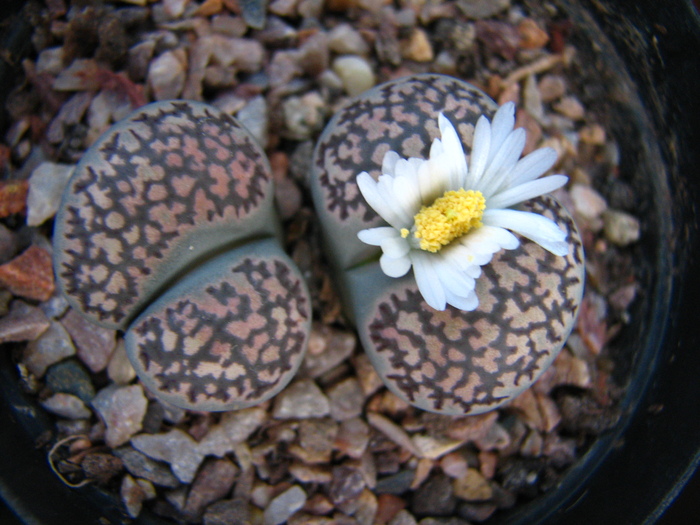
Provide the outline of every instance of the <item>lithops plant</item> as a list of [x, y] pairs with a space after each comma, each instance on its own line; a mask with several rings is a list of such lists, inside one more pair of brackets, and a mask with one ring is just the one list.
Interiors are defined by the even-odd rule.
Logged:
[[429, 74], [402, 78], [380, 85], [349, 102], [334, 116], [320, 138], [314, 155], [312, 189], [328, 252], [349, 317], [355, 322], [364, 348], [389, 390], [421, 409], [447, 414], [479, 414], [508, 402], [532, 384], [554, 360], [573, 327], [583, 291], [584, 267], [581, 239], [568, 212], [546, 193], [566, 183], [565, 176], [540, 177], [556, 159], [554, 152], [543, 150], [519, 159], [524, 143], [524, 131], [513, 131], [514, 109], [510, 104], [500, 109], [487, 95], [463, 81], [440, 75]]
[[72, 307], [99, 325], [126, 330], [126, 350], [141, 380], [157, 394], [178, 406], [200, 410], [231, 410], [254, 405], [276, 394], [290, 381], [304, 357], [311, 319], [309, 295], [300, 273], [278, 244], [278, 223], [274, 208], [271, 171], [263, 151], [251, 136], [235, 119], [208, 105], [189, 101], [168, 101], [142, 107], [104, 133], [83, 156], [67, 186], [56, 220], [54, 234], [54, 263], [57, 280]]

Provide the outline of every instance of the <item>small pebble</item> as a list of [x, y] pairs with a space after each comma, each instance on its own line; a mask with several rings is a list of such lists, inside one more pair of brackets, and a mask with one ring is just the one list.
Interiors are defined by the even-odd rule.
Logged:
[[238, 475], [238, 469], [229, 459], [214, 459], [205, 462], [194, 481], [188, 494], [184, 509], [184, 513], [188, 516], [195, 519], [201, 515], [207, 505], [227, 495], [231, 489]]
[[360, 33], [349, 24], [345, 23], [341, 23], [333, 28], [328, 34], [328, 46], [331, 51], [341, 55], [357, 55], [366, 56], [369, 52], [369, 46]]
[[420, 452], [404, 429], [386, 417], [378, 413], [368, 412], [367, 415], [368, 421], [370, 425], [384, 434], [389, 439], [415, 456], [420, 456]]
[[86, 419], [90, 417], [92, 413], [79, 398], [71, 394], [57, 393], [41, 402], [42, 406], [49, 411], [59, 416], [71, 419]]
[[107, 376], [116, 384], [121, 385], [125, 385], [131, 382], [136, 377], [136, 373], [132, 365], [127, 356], [123, 339], [119, 339], [119, 340], [107, 366]]
[[213, 455], [221, 457], [232, 452], [237, 444], [244, 442], [267, 420], [267, 411], [260, 407], [253, 407], [244, 410], [225, 412], [218, 424], [210, 428], [208, 432], [197, 445], [198, 451], [203, 455]]
[[604, 234], [609, 241], [618, 246], [627, 246], [639, 240], [641, 233], [641, 228], [639, 220], [635, 217], [627, 213], [617, 210], [608, 210], [603, 213]]
[[36, 339], [28, 343], [24, 350], [23, 357], [23, 362], [27, 367], [31, 373], [38, 377], [43, 377], [48, 367], [70, 356], [75, 354], [76, 350], [70, 337], [62, 325], [58, 322], [52, 321], [48, 329], [40, 336]]
[[338, 430], [338, 424], [333, 420], [326, 418], [314, 418], [301, 421], [299, 427], [299, 445], [291, 447], [289, 451], [307, 463], [313, 464], [318, 463], [325, 463], [330, 462]]
[[237, 112], [236, 117], [239, 121], [257, 140], [263, 149], [267, 147], [269, 138], [268, 120], [268, 107], [264, 96], [260, 95], [253, 98], [246, 103], [244, 107]]
[[96, 373], [105, 369], [109, 363], [109, 361], [116, 346], [116, 331], [111, 329], [102, 328], [92, 323], [74, 310], [70, 310], [62, 319], [62, 324], [69, 333], [75, 344], [78, 356], [88, 367], [91, 371]]
[[335, 448], [341, 453], [353, 458], [361, 458], [365, 452], [370, 438], [370, 428], [361, 417], [355, 417], [353, 418], [344, 420], [341, 424], [335, 440]]
[[464, 444], [464, 440], [458, 440], [427, 435], [413, 435], [412, 440], [416, 448], [419, 452], [419, 457], [431, 459], [435, 460], [440, 458], [446, 454], [458, 448]]
[[330, 412], [330, 404], [328, 399], [313, 380], [299, 380], [294, 383], [281, 392], [275, 399], [273, 414], [274, 419], [291, 419], [318, 418], [327, 416]]
[[181, 59], [176, 51], [166, 51], [151, 62], [148, 71], [148, 83], [153, 93], [153, 97], [156, 101], [176, 99], [180, 96], [184, 87], [186, 78], [185, 68]]
[[572, 96], [563, 97], [563, 98], [552, 106], [556, 111], [569, 118], [576, 121], [581, 120], [585, 117], [585, 109], [579, 100]]
[[586, 144], [601, 146], [606, 145], [606, 133], [604, 128], [598, 124], [592, 124], [584, 127], [579, 132], [579, 140]]
[[37, 226], [42, 224], [47, 220], [53, 217], [58, 209], [63, 191], [69, 179], [73, 172], [74, 166], [54, 163], [44, 162], [33, 171], [29, 181], [29, 187], [27, 199], [27, 225], [32, 226]]
[[396, 474], [382, 478], [378, 480], [374, 491], [379, 494], [385, 494], [399, 495], [403, 494], [410, 489], [415, 476], [414, 470], [402, 470]]
[[251, 522], [251, 513], [250, 506], [244, 499], [228, 499], [221, 500], [207, 507], [203, 517], [204, 525], [249, 525]]
[[318, 483], [323, 484], [332, 482], [332, 474], [326, 466], [318, 465], [310, 465], [300, 462], [294, 462], [289, 467], [289, 473], [298, 481], [302, 483]]
[[46, 316], [40, 308], [28, 304], [21, 300], [17, 299], [11, 302], [9, 313], [0, 319], [0, 343], [13, 342], [32, 341], [38, 338], [49, 329], [51, 322]]
[[547, 74], [542, 77], [539, 81], [538, 86], [541, 98], [543, 102], [548, 103], [552, 102], [562, 97], [566, 92], [566, 83], [563, 77], [557, 75]]
[[188, 434], [176, 428], [166, 433], [156, 434], [140, 434], [132, 437], [131, 442], [133, 447], [151, 458], [169, 463], [173, 473], [182, 483], [191, 483], [204, 457], [197, 449], [197, 442]]
[[121, 497], [128, 514], [133, 518], [137, 518], [141, 513], [143, 502], [156, 496], [155, 490], [148, 480], [139, 479], [135, 479], [128, 474], [123, 477], [121, 487]]
[[290, 488], [273, 499], [266, 508], [263, 515], [263, 521], [264, 525], [279, 525], [283, 523], [293, 514], [304, 506], [307, 498], [306, 494], [302, 488], [297, 485], [295, 485]]
[[307, 140], [320, 131], [324, 124], [324, 116], [326, 103], [317, 91], [311, 91], [300, 97], [293, 96], [286, 99], [282, 104], [282, 109], [285, 124], [284, 135], [288, 138], [299, 141]]
[[549, 39], [548, 33], [541, 28], [532, 18], [524, 18], [518, 25], [518, 32], [520, 36], [520, 46], [524, 49], [539, 49], [543, 47], [548, 43]]
[[173, 488], [177, 487], [180, 483], [165, 464], [154, 460], [130, 446], [125, 446], [114, 449], [113, 453], [122, 460], [124, 466], [128, 472], [137, 477], [146, 479], [157, 485], [165, 487]]
[[595, 219], [600, 217], [607, 208], [607, 204], [604, 198], [595, 190], [589, 186], [578, 184], [574, 184], [571, 188], [569, 192], [576, 212], [586, 219]]
[[510, 0], [457, 0], [457, 6], [467, 18], [477, 19], [477, 20], [491, 17], [510, 7]]
[[0, 218], [4, 218], [17, 213], [23, 213], [26, 208], [26, 202], [29, 185], [27, 180], [20, 180], [16, 181], [0, 181]]
[[401, 509], [388, 523], [388, 525], [417, 525], [417, 522], [415, 518], [411, 513], [404, 509]]
[[315, 323], [310, 334], [308, 351], [301, 367], [300, 374], [314, 378], [320, 377], [340, 364], [352, 355], [357, 343], [356, 337], [352, 332], [335, 329], [331, 327]]
[[337, 421], [343, 421], [361, 415], [365, 399], [361, 386], [358, 380], [353, 377], [349, 377], [327, 390], [327, 394], [330, 402], [330, 416]]
[[332, 481], [328, 490], [328, 494], [331, 500], [337, 505], [345, 501], [353, 499], [359, 496], [365, 488], [365, 480], [361, 473], [357, 468], [341, 465], [333, 468], [332, 475]]
[[123, 463], [119, 458], [111, 454], [100, 452], [89, 452], [83, 459], [80, 464], [85, 474], [86, 478], [94, 480], [100, 484], [105, 484], [115, 476], [123, 471]]
[[351, 96], [355, 96], [360, 94], [374, 86], [376, 81], [373, 69], [366, 59], [356, 55], [345, 55], [336, 58], [333, 62], [332, 69], [341, 78], [346, 93]]
[[19, 245], [17, 236], [14, 231], [10, 229], [0, 222], [0, 265], [12, 259], [17, 252]]
[[[412, 517], [408, 511], [405, 511], [406, 503], [404, 499], [392, 494], [384, 493], [378, 495], [377, 499], [378, 505], [377, 514], [375, 518], [378, 523], [385, 523], [389, 522], [403, 513]], [[411, 523], [415, 523], [415, 520]]]
[[412, 500], [411, 509], [415, 515], [436, 517], [441, 516], [452, 516], [456, 507], [457, 501], [453, 492], [453, 481], [443, 474], [437, 474], [430, 479], [415, 491]]
[[33, 244], [21, 254], [10, 261], [0, 266], [0, 285], [5, 287], [17, 296], [36, 301], [46, 301], [54, 294], [55, 287], [51, 256], [48, 250]]
[[488, 482], [478, 470], [470, 468], [463, 477], [453, 480], [453, 493], [459, 498], [469, 501], [483, 501], [488, 500], [493, 496], [493, 491]]
[[60, 362], [48, 368], [46, 375], [46, 386], [53, 392], [59, 393], [60, 392], [72, 394], [78, 397], [85, 403], [90, 403], [96, 394], [89, 373], [80, 363], [73, 359], [69, 359]]
[[404, 51], [405, 58], [419, 62], [431, 62], [434, 58], [434, 53], [432, 45], [425, 31], [419, 28], [415, 28], [412, 32]]
[[128, 386], [111, 385], [99, 391], [93, 399], [92, 404], [106, 426], [106, 441], [108, 446], [116, 447], [125, 443], [135, 434], [141, 430], [147, 407], [147, 401], [141, 385]]

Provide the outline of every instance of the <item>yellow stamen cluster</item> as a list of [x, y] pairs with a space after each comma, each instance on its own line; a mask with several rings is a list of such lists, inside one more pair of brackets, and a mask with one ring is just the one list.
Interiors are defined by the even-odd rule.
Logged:
[[[481, 226], [481, 221], [485, 207], [485, 198], [480, 191], [459, 189], [459, 190], [446, 192], [430, 206], [423, 206], [414, 218], [414, 237], [420, 240], [420, 249], [435, 253], [455, 239], [464, 235], [474, 228]], [[409, 231], [404, 229], [401, 233], [404, 238], [408, 235]]]

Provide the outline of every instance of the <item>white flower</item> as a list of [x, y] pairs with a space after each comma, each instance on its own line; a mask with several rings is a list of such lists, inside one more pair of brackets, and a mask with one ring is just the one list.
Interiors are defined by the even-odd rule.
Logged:
[[426, 302], [435, 309], [444, 310], [447, 303], [463, 310], [472, 310], [479, 306], [474, 284], [484, 266], [500, 249], [514, 249], [520, 245], [515, 232], [537, 243], [555, 255], [563, 256], [569, 252], [565, 233], [553, 221], [539, 214], [511, 209], [515, 205], [559, 188], [567, 182], [567, 177], [558, 174], [540, 178], [557, 160], [557, 153], [551, 148], [539, 149], [520, 159], [526, 138], [524, 129], [515, 129], [514, 103], [505, 103], [496, 113], [492, 123], [484, 116], [480, 117], [475, 128], [472, 151], [468, 166], [459, 136], [450, 121], [440, 112], [438, 119], [441, 138], [433, 141], [428, 160], [416, 158], [403, 159], [394, 151], [387, 152], [383, 160], [382, 173], [376, 182], [366, 171], [357, 176], [358, 186], [366, 201], [389, 225], [360, 231], [357, 236], [365, 243], [381, 247], [380, 267], [389, 277], [402, 277], [412, 266], [418, 287]]

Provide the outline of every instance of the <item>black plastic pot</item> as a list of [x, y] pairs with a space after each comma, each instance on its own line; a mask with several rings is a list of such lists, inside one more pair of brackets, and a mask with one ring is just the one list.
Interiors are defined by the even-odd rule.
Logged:
[[[613, 349], [629, 367], [617, 370], [621, 380], [629, 382], [619, 426], [599, 439], [553, 491], [503, 517], [508, 523], [624, 524], [651, 523], [660, 516], [696, 469], [700, 456], [700, 301], [695, 300], [700, 290], [700, 126], [697, 119], [700, 114], [700, 17], [690, 1], [560, 0], [574, 24], [573, 39], [582, 53], [581, 72], [600, 78], [600, 83], [582, 96], [604, 101], [599, 107], [600, 117], [614, 134], [621, 150], [621, 177], [634, 187], [640, 198], [634, 212], [644, 218], [643, 240], [638, 251], [642, 297], [637, 302], [631, 323]], [[32, 401], [20, 392], [10, 352], [2, 348], [0, 360], [0, 495], [24, 522], [45, 524], [122, 522], [123, 516], [116, 501], [92, 486], [70, 490], [49, 469], [44, 451], [35, 445], [50, 423]], [[14, 58], [30, 50], [20, 17], [0, 28]], [[15, 70], [6, 63], [0, 73], [0, 95], [4, 101]], [[7, 19], [21, 7], [22, 1], [2, 2], [0, 18]]]

